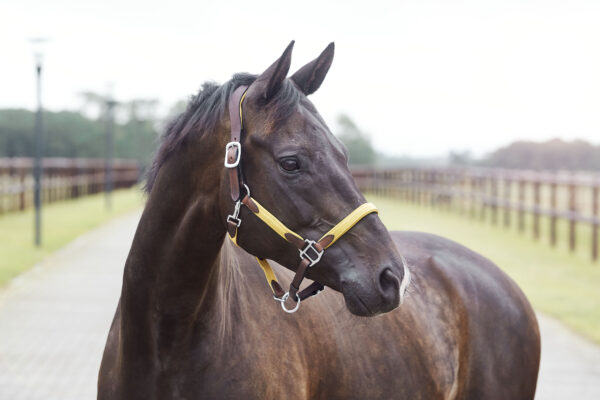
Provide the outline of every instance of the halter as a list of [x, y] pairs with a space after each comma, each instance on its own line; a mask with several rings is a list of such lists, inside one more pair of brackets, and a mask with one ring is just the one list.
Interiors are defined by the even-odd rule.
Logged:
[[[229, 176], [231, 197], [235, 204], [233, 213], [227, 217], [228, 233], [231, 240], [237, 245], [238, 229], [242, 222], [240, 215], [241, 204], [245, 206], [275, 232], [285, 240], [298, 248], [301, 261], [297, 269], [288, 291], [284, 292], [273, 270], [267, 260], [256, 257], [258, 262], [264, 273], [276, 301], [280, 302], [283, 310], [289, 313], [297, 311], [302, 300], [318, 294], [324, 289], [324, 285], [315, 281], [300, 292], [299, 289], [308, 268], [318, 263], [323, 255], [324, 251], [367, 215], [379, 210], [371, 203], [364, 203], [358, 207], [337, 224], [317, 241], [304, 238], [290, 229], [266, 209], [255, 199], [251, 197], [250, 190], [245, 182], [241, 166], [241, 136], [243, 132], [243, 123], [242, 106], [248, 86], [240, 86], [232, 94], [229, 101], [229, 110], [231, 129], [231, 141], [226, 145], [224, 166], [229, 170]], [[294, 308], [288, 309], [285, 304], [289, 297], [297, 303]], [[240, 198], [241, 189], [246, 191], [244, 197]]]

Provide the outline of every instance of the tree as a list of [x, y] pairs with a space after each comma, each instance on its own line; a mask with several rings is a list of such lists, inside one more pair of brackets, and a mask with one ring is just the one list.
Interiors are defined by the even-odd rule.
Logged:
[[337, 136], [344, 144], [348, 150], [349, 164], [358, 165], [372, 165], [376, 159], [376, 153], [372, 146], [370, 138], [367, 134], [360, 130], [355, 123], [351, 120], [349, 116], [343, 114], [338, 117], [338, 131]]
[[568, 142], [558, 139], [554, 139], [544, 142], [517, 141], [495, 151], [486, 157], [483, 161], [484, 165], [495, 167], [542, 170], [558, 170], [562, 169], [581, 170], [600, 170], [600, 146], [595, 146], [588, 142], [581, 140], [576, 140]]
[[462, 166], [473, 165], [475, 162], [472, 155], [470, 151], [461, 151], [463, 152], [451, 150], [448, 156], [448, 164], [456, 166]]
[[[56, 112], [44, 111], [44, 156], [49, 157], [105, 157], [105, 137], [106, 125], [103, 119], [90, 119], [78, 112], [68, 111]], [[28, 110], [10, 109], [0, 110], [0, 157], [31, 157], [33, 153], [34, 122], [35, 114]], [[115, 156], [121, 158], [135, 158], [143, 165], [147, 165], [154, 150], [157, 134], [153, 120], [131, 120], [124, 123], [116, 123], [115, 128]]]

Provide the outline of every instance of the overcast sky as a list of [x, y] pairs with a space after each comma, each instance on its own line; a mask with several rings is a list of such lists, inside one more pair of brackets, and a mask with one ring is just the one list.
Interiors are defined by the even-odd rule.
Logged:
[[94, 2], [82, 0], [0, 0], [0, 107], [34, 107], [35, 94], [32, 45], [27, 40], [41, 35], [51, 39], [45, 47], [44, 103], [52, 110], [77, 109], [82, 102], [77, 93], [87, 90], [105, 92], [111, 82], [117, 99], [157, 98], [164, 108], [196, 92], [204, 80], [226, 81], [234, 72], [260, 73], [278, 57], [291, 39], [296, 39], [292, 71], [317, 56], [331, 40], [336, 42], [336, 55], [328, 78], [312, 99], [334, 132], [338, 113], [347, 113], [361, 128], [370, 133], [376, 147], [389, 153], [420, 157], [444, 154], [451, 150], [470, 150], [479, 155], [517, 139], [543, 140], [555, 137], [567, 139], [582, 138], [600, 145], [600, 0], [487, 0], [341, 1], [201, 1], [107, 0]]

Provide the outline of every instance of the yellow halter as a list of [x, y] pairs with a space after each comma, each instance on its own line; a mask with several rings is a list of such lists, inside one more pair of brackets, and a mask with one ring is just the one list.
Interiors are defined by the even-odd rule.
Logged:
[[[316, 242], [304, 238], [290, 229], [266, 209], [252, 197], [246, 196], [241, 204], [254, 204], [247, 207], [275, 232], [284, 239], [289, 242], [296, 245], [301, 243], [302, 247], [300, 250], [301, 259], [306, 257], [310, 262], [309, 266], [316, 264], [320, 259], [324, 250], [331, 246], [342, 236], [368, 214], [378, 211], [375, 205], [371, 203], [365, 203], [361, 205], [349, 214], [325, 234]], [[278, 279], [268, 261], [257, 258], [257, 259], [274, 294], [278, 294], [272, 282], [278, 283]], [[229, 235], [230, 239], [237, 245], [237, 228], [233, 236]]]
[[[272, 268], [267, 260], [256, 258], [263, 271], [276, 300], [280, 302], [283, 309], [287, 312], [295, 312], [299, 307], [301, 300], [319, 293], [325, 287], [316, 281], [298, 294], [299, 288], [308, 267], [311, 267], [320, 261], [325, 249], [332, 245], [349, 230], [367, 215], [379, 212], [373, 203], [365, 203], [359, 206], [326, 233], [317, 241], [306, 239], [290, 229], [266, 209], [255, 199], [250, 196], [249, 188], [243, 181], [239, 182], [239, 177], [243, 176], [240, 172], [241, 145], [239, 141], [243, 126], [242, 105], [246, 92], [247, 87], [240, 87], [232, 94], [229, 105], [232, 129], [231, 133], [232, 141], [226, 145], [225, 166], [230, 170], [230, 184], [233, 200], [236, 201], [234, 212], [227, 218], [229, 238], [237, 245], [238, 231], [241, 221], [239, 214], [241, 203], [245, 206], [281, 237], [298, 248], [301, 261], [288, 292], [284, 292]], [[292, 309], [286, 308], [285, 303], [288, 297], [297, 302], [296, 306]], [[240, 183], [248, 193], [243, 199], [239, 199], [239, 189]]]

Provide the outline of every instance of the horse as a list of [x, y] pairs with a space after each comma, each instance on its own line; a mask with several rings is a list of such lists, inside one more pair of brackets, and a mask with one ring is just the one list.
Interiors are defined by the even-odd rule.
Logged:
[[[388, 232], [373, 207], [356, 217], [355, 212], [367, 203], [352, 178], [345, 147], [331, 132], [308, 97], [320, 87], [333, 61], [334, 45], [330, 44], [320, 55], [288, 78], [293, 41], [278, 59], [260, 75], [241, 73], [222, 85], [206, 82], [184, 111], [168, 125], [147, 176], [147, 200], [124, 269], [121, 295], [108, 336], [99, 372], [98, 399], [534, 399], [540, 355], [539, 331], [534, 311], [518, 286], [488, 259], [448, 239], [421, 232]], [[273, 226], [283, 226], [300, 238], [315, 238], [351, 219], [347, 232], [331, 245], [306, 239], [306, 249], [294, 245], [294, 237], [280, 234]], [[284, 297], [275, 277], [266, 285], [264, 275], [278, 275], [283, 283], [295, 279]], [[314, 281], [311, 293], [296, 291], [303, 276]], [[255, 260], [262, 264], [268, 259], [276, 264], [262, 272]]]

